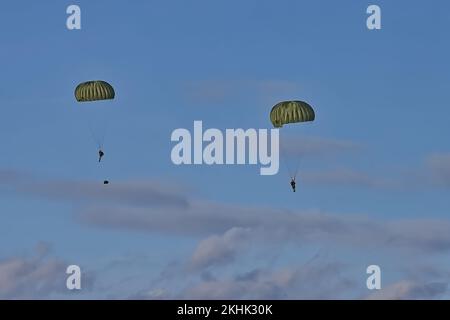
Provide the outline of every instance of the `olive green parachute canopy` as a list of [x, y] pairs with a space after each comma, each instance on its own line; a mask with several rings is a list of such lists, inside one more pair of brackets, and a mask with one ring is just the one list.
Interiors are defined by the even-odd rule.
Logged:
[[114, 99], [115, 95], [115, 92], [112, 86], [108, 83], [104, 81], [90, 81], [81, 83], [76, 87], [75, 92], [76, 101], [81, 102], [102, 100]]
[[280, 128], [285, 124], [303, 122], [314, 121], [315, 117], [315, 113], [313, 109], [310, 105], [305, 102], [301, 101], [285, 101], [277, 104], [273, 107], [270, 113], [270, 119], [272, 123], [275, 128]]

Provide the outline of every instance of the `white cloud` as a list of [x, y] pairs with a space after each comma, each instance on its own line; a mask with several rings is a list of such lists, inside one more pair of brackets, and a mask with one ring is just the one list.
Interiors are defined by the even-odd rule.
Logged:
[[197, 247], [191, 258], [190, 267], [195, 269], [224, 264], [231, 262], [242, 247], [245, 247], [245, 244], [249, 237], [251, 230], [247, 228], [234, 227], [227, 231], [221, 236], [213, 235], [201, 241]]
[[304, 265], [287, 267], [273, 270], [261, 269], [256, 269], [246, 273], [232, 277], [223, 277], [219, 280], [208, 280], [187, 286], [179, 295], [173, 298], [190, 299], [330, 299], [347, 298], [350, 292], [354, 294], [356, 287], [356, 283], [352, 281], [346, 276], [342, 275], [343, 266], [339, 264], [322, 261], [312, 261]]
[[[60, 295], [69, 293], [66, 287], [66, 269], [69, 264], [59, 259], [48, 257], [49, 251], [49, 247], [44, 244], [39, 244], [36, 248], [36, 255], [28, 257], [13, 257], [0, 260], [0, 299], [45, 299], [50, 298], [56, 294]], [[88, 289], [92, 287], [93, 279], [92, 275], [87, 275], [84, 279], [84, 288]]]

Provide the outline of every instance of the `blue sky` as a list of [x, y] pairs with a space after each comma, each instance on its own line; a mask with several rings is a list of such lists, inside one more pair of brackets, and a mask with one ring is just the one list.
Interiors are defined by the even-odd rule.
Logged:
[[[0, 285], [0, 298], [37, 297], [33, 270], [47, 270], [45, 298], [201, 297], [249, 298], [362, 298], [372, 295], [365, 287], [365, 268], [370, 264], [382, 265], [385, 297], [448, 298], [450, 238], [447, 234], [450, 184], [449, 118], [450, 46], [446, 40], [450, 6], [446, 1], [435, 1], [432, 6], [424, 1], [140, 1], [48, 1], [41, 3], [18, 1], [2, 5], [0, 16], [0, 106], [2, 113], [0, 120], [0, 279], [13, 279]], [[292, 138], [292, 149], [302, 153], [297, 194], [290, 191], [288, 174], [283, 166], [277, 176], [260, 176], [258, 166], [174, 166], [170, 160], [171, 132], [178, 127], [192, 129], [194, 120], [202, 120], [205, 128], [270, 128], [268, 113], [276, 102], [291, 99], [307, 100], [316, 109], [316, 122], [302, 126], [290, 126], [283, 133]], [[81, 107], [72, 96], [78, 82], [103, 79], [115, 86], [116, 100]], [[67, 264], [78, 264], [90, 274], [87, 288], [75, 295], [59, 287]], [[106, 122], [105, 161], [100, 167], [96, 161], [96, 146], [90, 135], [89, 122], [101, 128]], [[382, 9], [382, 30], [370, 31], [366, 28], [366, 7], [377, 3]], [[66, 7], [74, 3], [81, 7], [82, 30], [66, 29]], [[15, 273], [8, 268], [12, 261], [24, 262], [29, 271]], [[330, 281], [311, 283], [325, 273], [334, 275]], [[243, 293], [239, 289], [251, 279], [253, 284]], [[105, 190], [102, 179], [110, 179], [111, 185]], [[273, 283], [270, 290], [260, 284]], [[423, 297], [416, 292], [433, 292]], [[181, 198], [188, 206], [177, 203]]]

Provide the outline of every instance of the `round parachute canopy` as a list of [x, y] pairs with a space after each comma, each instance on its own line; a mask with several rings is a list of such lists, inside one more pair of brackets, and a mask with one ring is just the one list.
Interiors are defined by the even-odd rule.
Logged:
[[80, 102], [104, 100], [114, 99], [115, 95], [114, 88], [108, 83], [104, 81], [90, 81], [81, 83], [76, 87], [75, 92], [76, 101]]
[[285, 101], [277, 104], [273, 107], [270, 113], [270, 119], [272, 123], [275, 128], [280, 128], [285, 124], [303, 122], [314, 121], [315, 117], [315, 113], [313, 109], [310, 105], [305, 102], [301, 101]]

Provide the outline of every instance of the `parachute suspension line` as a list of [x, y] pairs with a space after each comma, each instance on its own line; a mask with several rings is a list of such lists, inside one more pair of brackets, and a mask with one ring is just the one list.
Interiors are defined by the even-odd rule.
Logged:
[[[299, 155], [294, 167], [292, 169], [287, 160], [287, 157], [288, 153], [283, 146], [283, 143], [281, 138], [280, 141], [280, 152], [282, 160], [283, 165], [287, 168], [288, 173], [291, 180], [295, 180], [298, 174], [300, 166], [301, 160], [301, 155]], [[295, 163], [290, 163], [293, 164]]]
[[287, 154], [284, 150], [283, 144], [281, 140], [280, 141], [280, 150], [282, 161], [284, 165], [287, 169], [289, 177], [291, 180], [295, 178], [296, 177], [292, 175], [292, 172], [288, 163], [286, 159], [286, 154]]
[[96, 144], [97, 148], [100, 148], [100, 144], [98, 139], [96, 138], [95, 133], [92, 127], [92, 125], [90, 121], [88, 121], [88, 124], [91, 137], [95, 144]]
[[105, 142], [110, 123], [110, 119], [102, 117], [97, 119], [95, 116], [94, 118], [88, 119], [87, 122], [88, 123], [91, 137], [94, 142], [99, 150], [103, 150], [103, 149]]
[[93, 128], [91, 121], [89, 121], [89, 128], [92, 140], [93, 140], [99, 150], [100, 150], [103, 148], [104, 142], [104, 134], [101, 135], [103, 136], [98, 136], [98, 134], [96, 134], [96, 132]]
[[296, 160], [295, 170], [293, 171], [294, 175], [293, 176], [294, 180], [296, 178], [299, 171], [300, 165], [302, 159], [301, 157], [301, 153]]
[[104, 122], [104, 127], [102, 131], [101, 142], [101, 148], [103, 148], [105, 141], [105, 137], [106, 139], [107, 132], [109, 128], [110, 123], [110, 119], [108, 117]]
[[299, 170], [301, 159], [299, 158], [296, 165], [293, 177], [294, 181], [297, 176]]
[[[76, 87], [75, 92], [75, 97], [78, 102], [96, 101], [105, 100], [111, 100], [115, 98], [115, 92], [113, 87], [106, 81], [97, 80], [95, 81], [89, 81], [81, 83]], [[92, 138], [97, 145], [98, 149], [102, 149], [104, 143], [106, 131], [106, 126], [104, 126], [103, 130], [99, 131], [94, 130], [93, 124], [89, 120], [89, 127]]]

